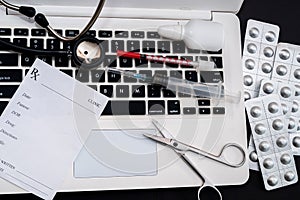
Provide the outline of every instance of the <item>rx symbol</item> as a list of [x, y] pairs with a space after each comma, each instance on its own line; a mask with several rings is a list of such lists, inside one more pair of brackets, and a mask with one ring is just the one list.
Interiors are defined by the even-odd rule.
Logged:
[[38, 76], [41, 74], [38, 73], [38, 69], [34, 68], [31, 73], [32, 76], [30, 78], [34, 79], [36, 81]]

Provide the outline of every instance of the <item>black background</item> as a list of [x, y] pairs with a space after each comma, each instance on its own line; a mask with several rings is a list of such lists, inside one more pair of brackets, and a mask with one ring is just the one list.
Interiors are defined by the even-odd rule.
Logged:
[[[300, 28], [299, 24], [300, 16], [300, 0], [285, 0], [281, 1], [275, 0], [245, 0], [245, 1], [238, 15], [241, 22], [241, 27], [242, 43], [243, 43], [247, 20], [250, 19], [254, 19], [279, 25], [281, 29], [279, 41], [295, 44], [300, 44]], [[134, 200], [151, 200], [165, 200], [169, 199], [176, 200], [195, 200], [198, 188], [177, 188], [173, 189], [138, 190], [118, 191], [85, 192], [63, 193], [58, 193], [54, 200], [106, 200], [111, 199]], [[300, 183], [287, 187], [268, 192], [265, 190], [260, 172], [250, 171], [250, 176], [248, 181], [246, 184], [239, 186], [228, 186], [218, 187], [223, 196], [223, 200], [251, 200], [255, 199], [270, 200], [282, 200], [286, 199], [293, 200], [300, 199]], [[34, 200], [39, 198], [27, 193], [26, 195], [0, 195], [0, 200], [15, 200], [19, 199]], [[296, 164], [300, 170], [300, 158], [296, 158]]]

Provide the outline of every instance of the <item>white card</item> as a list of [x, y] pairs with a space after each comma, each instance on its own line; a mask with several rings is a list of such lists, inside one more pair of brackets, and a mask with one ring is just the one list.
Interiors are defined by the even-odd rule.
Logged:
[[97, 127], [97, 120], [100, 116], [108, 100], [107, 98], [96, 91], [84, 85], [53, 67], [39, 60], [36, 60], [3, 113], [0, 119], [0, 176], [10, 182], [44, 199], [48, 200], [52, 199], [61, 185], [67, 172], [72, 167], [72, 163], [79, 152], [92, 128]]

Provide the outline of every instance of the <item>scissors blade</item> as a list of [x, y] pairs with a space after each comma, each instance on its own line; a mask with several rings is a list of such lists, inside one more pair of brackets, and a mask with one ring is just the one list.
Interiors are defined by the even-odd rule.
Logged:
[[175, 139], [172, 134], [167, 131], [167, 130], [163, 128], [159, 122], [153, 119], [152, 118], [152, 122], [153, 124], [159, 132], [163, 137], [171, 139]]
[[150, 134], [145, 133], [144, 135], [143, 133], [144, 136], [153, 140], [160, 143], [167, 145], [171, 145], [171, 139], [163, 137]]

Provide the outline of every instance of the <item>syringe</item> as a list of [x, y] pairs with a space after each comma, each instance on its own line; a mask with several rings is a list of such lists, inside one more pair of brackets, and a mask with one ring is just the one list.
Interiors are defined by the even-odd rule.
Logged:
[[141, 74], [132, 72], [117, 68], [107, 68], [107, 70], [130, 78], [134, 78], [148, 84], [153, 84], [162, 86], [167, 89], [172, 91], [197, 97], [208, 98], [215, 100], [216, 103], [218, 103], [220, 99], [224, 98], [228, 102], [235, 103], [239, 103], [241, 99], [241, 92], [234, 93], [227, 91], [225, 92], [223, 87], [221, 83], [219, 84], [212, 84], [198, 83], [186, 80], [173, 77], [168, 77], [161, 74], [157, 73], [152, 77], [148, 77], [144, 74]]

